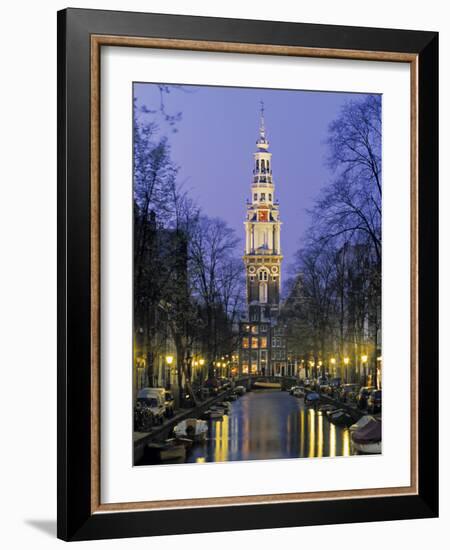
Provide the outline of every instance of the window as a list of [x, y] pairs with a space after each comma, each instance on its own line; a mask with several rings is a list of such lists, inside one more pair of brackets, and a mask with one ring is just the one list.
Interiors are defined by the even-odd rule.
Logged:
[[259, 159], [257, 159], [256, 162], [256, 170], [259, 171]]
[[242, 340], [242, 346], [244, 349], [248, 349], [249, 347], [249, 339], [248, 337], [244, 337]]
[[266, 168], [268, 172], [269, 171], [270, 163], [269, 165], [269, 160], [267, 160]]
[[267, 325], [262, 324], [261, 326], [260, 324], [260, 331], [265, 333], [266, 331], [267, 333]]
[[261, 200], [260, 198], [261, 201], [265, 201], [265, 193], [261, 193]]
[[259, 282], [260, 281], [268, 281], [268, 271], [264, 269], [261, 269], [258, 273]]
[[251, 341], [252, 349], [257, 349], [258, 347], [258, 338], [256, 337], [252, 337]]
[[257, 201], [257, 193], [254, 193], [254, 201]]
[[252, 325], [251, 330], [252, 334], [258, 334], [258, 326], [256, 325]]
[[261, 161], [261, 171], [264, 172], [265, 172], [265, 162], [263, 158]]
[[272, 195], [270, 192], [268, 196], [269, 196], [269, 201], [272, 201]]
[[267, 337], [261, 337], [260, 340], [260, 347], [263, 348], [267, 348]]
[[260, 283], [259, 288], [259, 302], [262, 303], [267, 303], [267, 283]]

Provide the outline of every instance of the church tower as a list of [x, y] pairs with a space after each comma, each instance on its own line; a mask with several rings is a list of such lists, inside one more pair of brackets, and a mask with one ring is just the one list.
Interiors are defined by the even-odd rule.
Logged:
[[275, 196], [275, 186], [272, 174], [272, 154], [269, 150], [269, 143], [266, 132], [264, 116], [264, 106], [261, 102], [261, 109], [259, 135], [254, 153], [253, 174], [251, 186], [251, 200], [247, 202], [245, 226], [245, 252], [243, 257], [246, 273], [246, 284], [248, 313], [246, 322], [241, 325], [242, 340], [241, 349], [241, 372], [255, 374], [275, 374], [275, 369], [272, 363], [273, 358], [271, 353], [272, 337], [279, 313], [280, 301], [281, 266], [282, 260], [280, 231], [281, 227], [278, 203]]
[[247, 204], [247, 212], [245, 224], [246, 244], [244, 262], [246, 270], [247, 290], [247, 301], [249, 309], [250, 317], [270, 316], [272, 319], [278, 315], [280, 297], [281, 251], [280, 236], [281, 222], [279, 218], [279, 207], [275, 197], [275, 187], [272, 175], [272, 154], [269, 150], [269, 144], [266, 133], [264, 117], [264, 107], [262, 103], [259, 134], [254, 155], [253, 179], [251, 186], [251, 202]]

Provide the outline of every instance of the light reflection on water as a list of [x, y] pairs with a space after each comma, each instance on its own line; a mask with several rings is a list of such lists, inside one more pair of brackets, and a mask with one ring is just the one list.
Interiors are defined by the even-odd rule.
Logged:
[[304, 406], [304, 401], [294, 397], [285, 392], [266, 390], [260, 390], [247, 393], [232, 405], [231, 412], [220, 420], [210, 421], [208, 438], [205, 443], [195, 445], [188, 454], [187, 462], [213, 462], [304, 457], [325, 457], [348, 456], [352, 453], [349, 430], [331, 424], [323, 413]]

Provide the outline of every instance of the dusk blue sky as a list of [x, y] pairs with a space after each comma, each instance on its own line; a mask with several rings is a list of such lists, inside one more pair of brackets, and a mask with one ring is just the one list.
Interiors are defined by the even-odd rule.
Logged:
[[[281, 237], [282, 252], [284, 256], [283, 269], [284, 273], [292, 262], [307, 228], [313, 222], [305, 210], [311, 208], [322, 187], [330, 181], [332, 174], [326, 165], [327, 147], [325, 142], [329, 125], [339, 114], [343, 104], [353, 98], [363, 99], [363, 94], [201, 86], [184, 86], [185, 91], [173, 89], [164, 97], [165, 109], [169, 114], [182, 113], [182, 118], [176, 125], [177, 133], [173, 133], [160, 115], [149, 115], [158, 122], [161, 135], [166, 135], [171, 145], [173, 161], [179, 166], [179, 181], [183, 183], [207, 216], [223, 218], [234, 229], [241, 240], [241, 250], [243, 253], [244, 225], [246, 199], [250, 199], [250, 192], [255, 144], [258, 135], [260, 115], [260, 101], [264, 101], [266, 128], [270, 144], [276, 198], [280, 204], [280, 216], [283, 223]], [[159, 109], [160, 95], [156, 84], [136, 83], [133, 87], [138, 106], [145, 105], [151, 109]]]

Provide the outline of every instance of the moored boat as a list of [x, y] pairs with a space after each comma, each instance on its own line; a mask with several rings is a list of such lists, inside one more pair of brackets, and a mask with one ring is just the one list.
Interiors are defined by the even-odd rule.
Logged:
[[145, 451], [147, 457], [154, 461], [161, 462], [184, 462], [186, 455], [186, 446], [181, 442], [179, 442], [175, 439], [169, 439], [163, 442], [156, 442], [147, 444]]
[[244, 386], [240, 385], [241, 386], [236, 386], [234, 389], [234, 393], [237, 395], [241, 396], [245, 394], [246, 392], [246, 388]]
[[189, 418], [184, 420], [177, 424], [174, 428], [174, 433], [177, 438], [187, 438], [194, 441], [199, 441], [204, 440], [208, 431], [208, 426], [206, 421], [193, 418]]
[[319, 411], [320, 411], [327, 414], [333, 412], [337, 410], [335, 405], [329, 404], [323, 404], [319, 406]]
[[218, 408], [220, 408], [224, 409], [225, 412], [228, 413], [231, 411], [231, 403], [228, 401], [222, 401], [224, 402], [220, 402], [217, 404]]
[[354, 431], [351, 436], [353, 445], [356, 451], [365, 454], [380, 454], [382, 451], [382, 421], [372, 417], [372, 419], [363, 426]]
[[313, 405], [317, 404], [320, 400], [320, 395], [316, 392], [309, 392], [311, 393], [307, 393], [305, 397], [305, 404], [308, 405]]
[[375, 418], [371, 415], [365, 415], [360, 418], [356, 423], [352, 424], [349, 428], [350, 432], [352, 433], [361, 428], [365, 426]]
[[224, 410], [222, 409], [215, 409], [211, 408], [203, 412], [203, 418], [210, 419], [222, 419], [224, 414]]
[[337, 425], [349, 427], [353, 422], [353, 420], [350, 414], [348, 414], [345, 410], [341, 409], [329, 413], [328, 417], [331, 422]]

